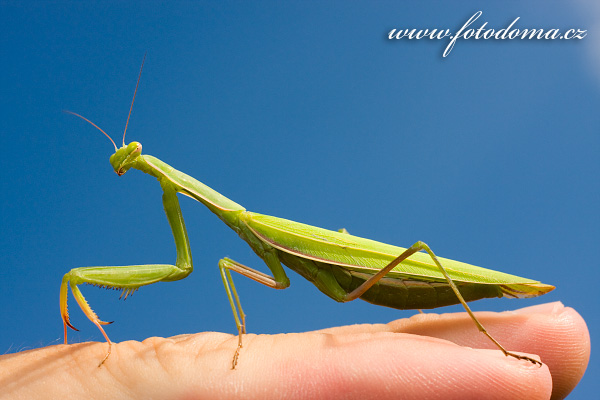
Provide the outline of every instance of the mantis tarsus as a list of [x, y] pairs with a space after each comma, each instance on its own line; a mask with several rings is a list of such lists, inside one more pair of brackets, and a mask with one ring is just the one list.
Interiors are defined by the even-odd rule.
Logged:
[[266, 264], [273, 276], [253, 269], [228, 258], [221, 259], [218, 264], [238, 331], [238, 345], [233, 356], [232, 369], [236, 366], [242, 345], [242, 336], [245, 332], [245, 317], [230, 272], [233, 271], [275, 289], [286, 289], [290, 283], [282, 264], [297, 272], [312, 283], [321, 291], [338, 302], [346, 302], [360, 298], [371, 303], [399, 309], [427, 309], [461, 303], [478, 328], [506, 355], [540, 364], [537, 360], [507, 351], [485, 329], [471, 311], [466, 302], [484, 298], [503, 297], [523, 298], [539, 296], [555, 289], [551, 285], [447, 259], [437, 257], [425, 243], [419, 241], [407, 249], [353, 236], [342, 230], [335, 232], [283, 219], [251, 212], [190, 176], [175, 169], [153, 156], [141, 154], [142, 146], [138, 141], [125, 145], [125, 134], [139, 83], [139, 75], [123, 137], [123, 146], [118, 149], [110, 136], [92, 122], [78, 114], [69, 112], [87, 121], [107, 136], [115, 147], [115, 152], [110, 158], [111, 165], [119, 177], [133, 168], [155, 177], [163, 189], [163, 204], [175, 241], [177, 255], [175, 265], [162, 264], [74, 268], [63, 277], [60, 293], [60, 310], [64, 325], [65, 343], [67, 343], [67, 327], [75, 329], [70, 323], [67, 307], [67, 295], [69, 286], [77, 302], [87, 317], [99, 328], [109, 345], [107, 353], [100, 365], [109, 357], [112, 343], [102, 327], [106, 322], [100, 320], [88, 304], [77, 286], [82, 283], [122, 290], [125, 297], [142, 286], [158, 282], [176, 281], [184, 278], [192, 272], [192, 260], [188, 237], [176, 193], [181, 193], [202, 203], [240, 236]]

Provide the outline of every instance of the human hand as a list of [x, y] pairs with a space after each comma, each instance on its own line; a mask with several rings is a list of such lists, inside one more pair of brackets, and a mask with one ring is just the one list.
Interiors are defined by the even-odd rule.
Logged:
[[243, 335], [244, 344], [236, 370], [230, 370], [238, 337], [227, 334], [210, 332], [164, 338], [149, 338], [142, 342], [129, 341], [114, 344], [111, 356], [101, 367], [97, 366], [107, 350], [106, 343], [89, 342], [70, 345], [60, 345], [0, 356], [0, 398], [90, 399], [101, 398], [135, 399], [140, 398], [182, 399], [191, 398], [289, 398], [361, 398], [450, 399], [454, 398], [537, 399], [564, 398], [578, 383], [587, 367], [590, 351], [589, 333], [581, 315], [559, 303], [551, 303], [504, 313], [479, 312], [477, 317], [493, 336], [509, 350], [539, 355], [544, 364], [542, 368], [529, 362], [505, 356], [476, 328], [466, 313], [446, 314], [420, 314], [386, 324], [344, 326], [312, 332], [274, 335]]

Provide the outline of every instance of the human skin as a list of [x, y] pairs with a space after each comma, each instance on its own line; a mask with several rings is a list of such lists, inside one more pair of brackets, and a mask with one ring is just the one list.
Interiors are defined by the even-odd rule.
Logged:
[[497, 313], [485, 312], [475, 313], [485, 327], [509, 350], [537, 356], [545, 363], [541, 367], [530, 362], [505, 356], [477, 329], [465, 313], [449, 314], [421, 314], [386, 324], [345, 326], [304, 333], [268, 335], [244, 335], [244, 343], [236, 370], [231, 370], [232, 357], [237, 344], [237, 337], [228, 334], [211, 332], [115, 343], [108, 361], [98, 367], [107, 349], [106, 343], [89, 342], [70, 345], [58, 345], [0, 356], [0, 398], [21, 399], [93, 399], [97, 398], [142, 399], [228, 399], [328, 398], [361, 399], [480, 399], [558, 399], [566, 397], [583, 376], [590, 355], [590, 339], [584, 320], [576, 311], [559, 303], [550, 303], [509, 312]]

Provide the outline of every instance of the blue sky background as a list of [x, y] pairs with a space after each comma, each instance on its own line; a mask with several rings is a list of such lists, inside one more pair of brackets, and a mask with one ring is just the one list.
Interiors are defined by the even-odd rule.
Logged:
[[[175, 262], [173, 241], [161, 204], [161, 189], [155, 180], [135, 170], [118, 179], [107, 162], [113, 147], [97, 130], [61, 110], [68, 109], [85, 115], [120, 141], [142, 57], [148, 53], [127, 137], [142, 142], [144, 150], [211, 186], [248, 209], [332, 229], [344, 227], [354, 234], [404, 247], [423, 239], [440, 255], [556, 285], [558, 289], [538, 300], [485, 300], [472, 304], [475, 310], [507, 310], [557, 300], [578, 310], [587, 321], [594, 344], [598, 339], [599, 226], [600, 80], [600, 9], [591, 2], [513, 2], [480, 7], [474, 2], [256, 2], [144, 4], [55, 2], [23, 4], [3, 1], [0, 6], [2, 60], [0, 64], [1, 189], [0, 352], [13, 352], [62, 342], [62, 324], [57, 303], [61, 276], [73, 267]], [[224, 255], [267, 271], [248, 246], [200, 204], [184, 197], [181, 201], [193, 252], [195, 272], [183, 281], [145, 287], [123, 303], [114, 292], [83, 286], [88, 301], [103, 319], [117, 321], [106, 330], [114, 342], [210, 330], [234, 333], [235, 327], [216, 264]], [[338, 305], [292, 271], [290, 289], [277, 292], [235, 275], [251, 333], [302, 332], [342, 324], [385, 322], [414, 314], [359, 302]], [[578, 28], [590, 31], [584, 40], [461, 40], [446, 59], [441, 56], [449, 40], [389, 41], [384, 38], [391, 28], [447, 28], [456, 31], [479, 9], [484, 15], [473, 25], [499, 29], [521, 16], [517, 28]], [[69, 334], [72, 341], [104, 340], [71, 298], [72, 322], [82, 331]], [[600, 390], [600, 367], [595, 356], [573, 398], [587, 398]], [[438, 312], [460, 311], [460, 307], [448, 307]]]

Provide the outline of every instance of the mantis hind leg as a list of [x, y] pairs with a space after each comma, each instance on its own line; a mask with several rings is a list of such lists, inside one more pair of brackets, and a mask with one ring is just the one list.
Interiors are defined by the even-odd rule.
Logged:
[[426, 251], [445, 278], [449, 285], [468, 314], [477, 326], [478, 330], [484, 334], [503, 352], [505, 356], [511, 356], [515, 358], [529, 361], [535, 364], [543, 365], [540, 361], [508, 351], [495, 339], [489, 334], [473, 313], [461, 294], [456, 285], [429, 246], [423, 242], [419, 241], [401, 254], [376, 274], [370, 278], [357, 288], [346, 295], [343, 301], [351, 301], [361, 296], [370, 288], [400, 263], [415, 253], [422, 251]]
[[238, 361], [240, 350], [243, 347], [242, 342], [242, 336], [246, 331], [246, 316], [242, 308], [230, 271], [234, 271], [266, 286], [277, 289], [283, 289], [289, 287], [289, 280], [286, 275], [277, 256], [273, 253], [266, 253], [264, 259], [271, 270], [274, 274], [274, 277], [246, 266], [228, 258], [224, 258], [219, 261], [219, 267], [224, 286], [231, 306], [238, 332], [238, 345], [234, 354], [232, 362], [232, 369], [235, 369]]

